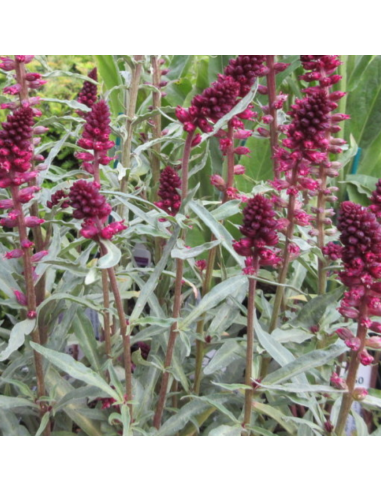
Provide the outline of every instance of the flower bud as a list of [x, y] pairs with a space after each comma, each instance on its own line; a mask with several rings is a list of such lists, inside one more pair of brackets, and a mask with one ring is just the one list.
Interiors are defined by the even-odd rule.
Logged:
[[37, 227], [45, 222], [44, 220], [37, 217], [30, 216], [32, 217], [26, 217], [25, 219], [25, 223], [26, 227], [31, 228]]
[[12, 208], [13, 208], [14, 205], [13, 200], [9, 199], [5, 200], [0, 200], [0, 209], [3, 210], [8, 210]]
[[22, 292], [18, 291], [14, 291], [14, 294], [16, 298], [16, 301], [22, 306], [27, 306], [28, 302], [27, 301], [27, 297]]
[[360, 363], [364, 366], [369, 366], [373, 364], [374, 362], [374, 358], [365, 350], [358, 355], [358, 359]]
[[247, 155], [251, 152], [249, 148], [245, 147], [237, 147], [234, 151], [235, 154], [238, 155], [242, 156], [243, 155]]
[[332, 385], [335, 389], [342, 390], [346, 390], [348, 389], [346, 381], [342, 378], [339, 377], [337, 373], [333, 373], [335, 374], [332, 374], [330, 381]]
[[212, 177], [211, 175], [210, 181], [211, 185], [217, 188], [219, 191], [224, 192], [226, 189], [226, 183], [224, 179], [221, 176], [217, 175], [213, 175]]
[[32, 256], [31, 259], [32, 263], [37, 263], [39, 262], [45, 257], [49, 254], [49, 251], [41, 251]]
[[33, 320], [37, 318], [37, 312], [35, 311], [29, 311], [28, 310], [27, 317], [29, 320]]
[[234, 174], [237, 175], [244, 175], [246, 173], [246, 169], [245, 166], [241, 165], [236, 165], [234, 168]]
[[340, 339], [345, 341], [353, 339], [353, 333], [347, 328], [341, 328], [336, 331], [336, 333], [339, 337]]
[[19, 249], [15, 249], [15, 250], [9, 252], [4, 255], [4, 258], [9, 260], [10, 259], [18, 259], [22, 257], [23, 257], [24, 253], [23, 251]]
[[361, 346], [361, 340], [358, 338], [350, 338], [345, 341], [345, 344], [348, 345], [346, 346], [352, 350], [352, 351], [357, 352], [360, 350]]
[[200, 261], [196, 261], [195, 265], [197, 269], [201, 271], [202, 272], [206, 270], [207, 268], [207, 262], [204, 260], [198, 260]]
[[369, 394], [367, 390], [363, 388], [356, 388], [353, 393], [352, 395], [354, 400], [358, 402], [361, 402], [365, 400], [368, 395]]

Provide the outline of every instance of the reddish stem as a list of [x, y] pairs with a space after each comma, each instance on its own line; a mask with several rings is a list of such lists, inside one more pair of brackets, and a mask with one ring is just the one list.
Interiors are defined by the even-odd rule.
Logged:
[[[122, 299], [120, 293], [115, 272], [113, 268], [107, 269], [107, 271], [109, 278], [112, 292], [113, 292], [119, 320], [123, 342], [124, 354], [126, 394], [127, 402], [129, 403], [129, 407], [131, 420], [133, 419], [133, 408], [131, 404], [133, 400], [132, 373], [132, 366], [131, 349], [130, 336], [128, 333], [128, 327]], [[101, 252], [104, 257], [107, 253], [107, 249], [101, 242], [100, 244]]]
[[336, 429], [336, 434], [339, 436], [344, 436], [346, 424], [354, 401], [353, 395], [356, 385], [358, 371], [360, 366], [360, 362], [357, 356], [365, 349], [367, 333], [367, 327], [361, 322], [368, 317], [367, 298], [368, 292], [366, 292], [361, 305], [358, 326], [357, 336], [361, 341], [361, 346], [358, 352], [353, 352], [350, 360], [347, 378], [346, 383], [347, 381], [348, 392], [344, 395]]
[[[21, 87], [21, 90], [19, 95], [21, 104], [25, 101], [29, 101], [29, 90], [26, 78], [26, 72], [25, 63], [17, 61], [16, 56], [14, 54], [16, 78], [17, 82]], [[44, 273], [39, 280], [35, 288], [36, 296], [38, 305], [44, 301], [46, 296], [46, 276]], [[36, 251], [40, 252], [44, 250], [46, 246], [43, 237], [41, 226], [37, 225], [33, 230], [33, 235], [36, 247]], [[46, 344], [48, 335], [48, 329], [45, 327], [39, 326], [40, 337], [42, 346]], [[31, 216], [39, 216], [39, 208], [37, 203], [33, 203], [30, 208], [30, 212]], [[35, 178], [30, 181], [30, 186], [37, 186], [37, 181]], [[34, 149], [33, 139], [31, 139], [31, 144]]]
[[[158, 403], [156, 413], [154, 419], [154, 427], [160, 430], [168, 389], [169, 378], [170, 376], [168, 370], [171, 366], [178, 332], [178, 322], [176, 321], [171, 328], [164, 367], [165, 371], [162, 380]], [[184, 202], [188, 195], [189, 163], [192, 147], [194, 132], [188, 134], [185, 145], [182, 163], [182, 201]], [[181, 299], [184, 265], [183, 260], [177, 259], [176, 264], [175, 297], [174, 302], [173, 318], [177, 320], [180, 316], [181, 312]]]
[[227, 190], [234, 187], [234, 180], [235, 176], [234, 171], [235, 166], [234, 141], [234, 127], [232, 123], [233, 122], [229, 122], [228, 127], [228, 134], [227, 138], [232, 142], [227, 151], [227, 177], [226, 190], [224, 196], [224, 203], [229, 202], [229, 197], [227, 193]]
[[[26, 288], [27, 306], [28, 314], [37, 313], [37, 302], [34, 284], [33, 273], [33, 265], [31, 259], [31, 248], [23, 248], [24, 256], [23, 254], [24, 273]], [[19, 200], [19, 188], [16, 186], [11, 186], [11, 192], [15, 210], [18, 212], [18, 219], [17, 217], [19, 238], [21, 245], [28, 240], [28, 235], [27, 228], [25, 224], [25, 218], [22, 206]], [[37, 382], [37, 388], [39, 400], [40, 400], [46, 396], [46, 392], [42, 356], [37, 352], [33, 350]], [[35, 344], [42, 345], [38, 328], [36, 327], [32, 333], [32, 339]], [[39, 401], [41, 420], [49, 410], [45, 402]], [[49, 436], [51, 431], [50, 422], [46, 428], [44, 434], [45, 436]]]
[[[103, 297], [104, 311], [103, 315], [104, 327], [104, 333], [106, 352], [107, 357], [111, 359], [111, 326], [109, 310], [110, 307], [109, 290], [108, 273], [104, 270], [102, 270], [102, 285]], [[96, 150], [94, 154], [95, 155], [93, 167], [94, 169], [94, 182], [101, 186], [100, 173], [99, 154]]]

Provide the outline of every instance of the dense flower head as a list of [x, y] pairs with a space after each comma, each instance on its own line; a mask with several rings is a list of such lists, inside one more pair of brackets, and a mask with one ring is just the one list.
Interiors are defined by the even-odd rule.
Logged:
[[[92, 108], [96, 102], [98, 97], [97, 85], [89, 81], [85, 81], [83, 86], [78, 96], [78, 102], [90, 108]], [[88, 77], [95, 81], [99, 80], [98, 79], [97, 68], [93, 68], [88, 74]]]
[[33, 126], [34, 122], [32, 109], [27, 107], [16, 110], [13, 114], [8, 114], [7, 121], [2, 124], [3, 130], [0, 131], [0, 178], [11, 179], [17, 177], [17, 173], [26, 173], [32, 166], [31, 161], [33, 156], [31, 144], [31, 140], [33, 133]]
[[340, 274], [341, 281], [350, 289], [346, 292], [340, 307], [339, 312], [346, 318], [358, 320], [360, 328], [357, 337], [351, 337], [350, 330], [344, 329], [338, 331], [340, 338], [344, 339], [347, 346], [353, 351], [358, 353], [358, 361], [365, 366], [371, 365], [375, 359], [365, 350], [365, 347], [375, 348], [377, 340], [372, 344], [371, 339], [367, 340], [363, 335], [362, 328], [378, 331], [378, 323], [372, 323], [371, 316], [381, 316], [381, 266], [381, 226], [378, 222], [376, 216], [369, 210], [360, 205], [345, 201], [341, 206], [338, 223], [338, 227], [341, 233], [341, 241], [343, 245], [342, 256], [345, 271]]
[[204, 90], [202, 94], [198, 95], [193, 98], [191, 106], [189, 110], [178, 107], [176, 111], [176, 116], [184, 125], [185, 131], [192, 132], [198, 127], [203, 132], [208, 133], [212, 131], [212, 127], [210, 123], [215, 123], [231, 111], [236, 105], [240, 90], [240, 85], [232, 77], [228, 77], [220, 74], [218, 80], [212, 84], [212, 86]]
[[162, 200], [155, 205], [165, 211], [168, 215], [175, 216], [181, 208], [181, 197], [177, 191], [177, 189], [181, 189], [182, 184], [179, 176], [172, 168], [168, 166], [162, 171], [160, 179], [160, 186], [159, 190], [158, 195]]
[[104, 196], [99, 193], [99, 186], [97, 183], [81, 180], [79, 180], [71, 187], [69, 195], [70, 204], [75, 210], [73, 214], [74, 218], [81, 220], [84, 219], [80, 232], [81, 236], [87, 239], [91, 239], [98, 241], [102, 239], [107, 240], [112, 240], [115, 236], [128, 228], [123, 222], [113, 222], [107, 225], [105, 223], [109, 217], [112, 211], [111, 207], [107, 202]]
[[341, 276], [344, 283], [349, 287], [360, 284], [369, 276], [375, 280], [379, 279], [379, 270], [381, 266], [381, 227], [378, 223], [375, 215], [367, 209], [360, 205], [349, 202], [344, 202], [341, 207], [338, 223], [338, 228], [341, 233], [341, 241], [344, 247], [342, 255], [345, 271]]
[[[319, 90], [302, 99], [298, 99], [289, 113], [293, 120], [287, 129], [287, 139], [282, 142], [289, 149], [312, 150], [322, 149], [327, 150], [329, 146], [329, 140], [325, 137], [331, 126], [330, 117], [331, 111], [337, 108], [337, 104], [329, 100], [325, 91]], [[309, 154], [304, 154], [307, 159]]]
[[379, 180], [376, 186], [376, 190], [372, 193], [372, 205], [370, 206], [370, 210], [379, 218], [381, 218], [381, 180]]
[[249, 201], [243, 212], [244, 218], [244, 223], [240, 230], [242, 234], [253, 241], [253, 246], [257, 247], [272, 246], [276, 245], [279, 241], [277, 230], [278, 223], [275, 218], [275, 214], [272, 203], [271, 201], [262, 195], [257, 195]]
[[244, 217], [243, 226], [239, 229], [245, 237], [239, 241], [237, 241], [232, 245], [238, 254], [247, 257], [245, 273], [250, 274], [255, 274], [255, 265], [252, 257], [256, 257], [259, 265], [266, 266], [275, 266], [279, 264], [280, 260], [278, 252], [269, 248], [274, 246], [280, 241], [277, 233], [278, 227], [278, 222], [275, 218], [275, 214], [272, 201], [261, 195], [257, 195], [249, 200], [243, 212]]
[[225, 70], [225, 75], [232, 77], [236, 81], [240, 84], [240, 96], [245, 97], [249, 92], [258, 77], [264, 76], [267, 72], [267, 68], [265, 65], [266, 55], [240, 55], [235, 59], [231, 59]]
[[112, 209], [109, 204], [107, 204], [106, 198], [100, 194], [98, 186], [94, 183], [85, 180], [81, 180], [74, 183], [70, 190], [69, 199], [70, 197], [70, 204], [75, 210], [73, 216], [77, 219], [93, 219], [98, 218], [104, 221], [110, 214]]
[[104, 165], [108, 165], [112, 159], [107, 156], [107, 151], [111, 149], [115, 144], [110, 140], [111, 129], [110, 126], [110, 112], [107, 104], [103, 99], [93, 105], [91, 112], [86, 117], [86, 122], [82, 137], [77, 144], [87, 151], [92, 151], [95, 153], [85, 152], [81, 152], [76, 155], [78, 159], [85, 161], [86, 167], [87, 170], [91, 170], [92, 163], [96, 160], [98, 164]]

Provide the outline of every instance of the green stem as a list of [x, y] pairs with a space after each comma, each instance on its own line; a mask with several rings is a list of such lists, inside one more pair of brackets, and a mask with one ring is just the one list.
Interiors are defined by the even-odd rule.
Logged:
[[[347, 92], [348, 86], [348, 77], [349, 61], [349, 57], [354, 55], [340, 55], [343, 63], [339, 69], [339, 73], [342, 77], [339, 88], [340, 91]], [[346, 195], [346, 186], [344, 182], [346, 175], [347, 170], [343, 167], [340, 171], [340, 175], [338, 179], [339, 194], [339, 198], [338, 203], [342, 203], [345, 199]], [[339, 107], [338, 112], [341, 114], [346, 114], [348, 99], [346, 96], [339, 101]], [[338, 138], [346, 138], [346, 134], [345, 129], [346, 122], [344, 120], [342, 130], [338, 135]]]
[[[251, 388], [245, 391], [245, 408], [243, 426], [244, 430], [251, 422], [254, 390], [252, 388], [254, 352], [254, 329], [255, 307], [255, 300], [257, 281], [256, 279], [250, 277], [249, 282], [248, 313], [247, 340], [247, 346], [246, 369], [245, 384]], [[256, 276], [259, 266], [258, 256], [256, 253], [253, 258], [253, 265]], [[247, 431], [244, 431], [244, 435], [248, 435]]]
[[[133, 121], [135, 116], [141, 76], [142, 70], [142, 62], [144, 55], [134, 55], [134, 58], [136, 65], [132, 72], [132, 77], [130, 89], [128, 90], [129, 98], [126, 127], [127, 137], [122, 150], [122, 164], [126, 171], [131, 168], [132, 142], [133, 140]], [[127, 178], [124, 176], [121, 186], [121, 191], [126, 193], [127, 187]]]
[[274, 171], [274, 177], [279, 180], [280, 177], [280, 173], [278, 164], [275, 158], [275, 151], [278, 146], [278, 113], [275, 107], [276, 95], [276, 75], [274, 67], [275, 63], [275, 55], [267, 55], [266, 63], [269, 70], [269, 74], [267, 76], [268, 93], [270, 114], [273, 119], [270, 125], [270, 131], [271, 153], [273, 161]]
[[[153, 110], [155, 111], [161, 108], [161, 95], [160, 88], [161, 76], [160, 61], [158, 55], [151, 55], [151, 63], [153, 71], [153, 84], [156, 89], [153, 93]], [[153, 148], [154, 152], [152, 156], [152, 179], [153, 201], [157, 201], [157, 188], [160, 178], [160, 160], [159, 156], [161, 151], [161, 146], [159, 142]], [[160, 113], [153, 117], [154, 122], [153, 133], [153, 139], [159, 139], [162, 135], [162, 119]]]

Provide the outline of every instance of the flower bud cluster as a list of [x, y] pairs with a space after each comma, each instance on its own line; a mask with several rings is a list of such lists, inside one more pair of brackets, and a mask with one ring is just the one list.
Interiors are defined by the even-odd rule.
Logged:
[[160, 179], [160, 187], [157, 195], [161, 198], [160, 202], [155, 203], [156, 206], [165, 211], [168, 215], [175, 216], [179, 211], [181, 207], [181, 197], [177, 190], [181, 188], [182, 185], [181, 180], [177, 173], [169, 166], [162, 171]]
[[268, 71], [267, 67], [265, 65], [266, 55], [240, 55], [235, 59], [231, 59], [225, 70], [224, 74], [231, 77], [240, 84], [240, 91], [239, 93], [240, 97], [244, 97], [248, 94], [257, 78], [267, 75]]
[[0, 226], [8, 228], [18, 228], [20, 239], [20, 249], [16, 249], [5, 254], [4, 258], [9, 260], [22, 258], [25, 254], [32, 255], [31, 262], [37, 264], [48, 252], [41, 251], [33, 255], [34, 243], [27, 239], [27, 228], [37, 227], [44, 223], [44, 220], [34, 216], [25, 216], [23, 206], [29, 204], [34, 198], [36, 193], [40, 191], [39, 187], [34, 185], [30, 186], [29, 182], [35, 179], [38, 175], [38, 171], [33, 169], [33, 139], [34, 111], [30, 106], [24, 105], [15, 109], [13, 113], [9, 114], [0, 131], [0, 187], [10, 191], [10, 199], [0, 200], [0, 209], [8, 211], [8, 214], [0, 219]]
[[71, 188], [69, 194], [70, 204], [74, 210], [73, 218], [84, 221], [82, 225], [81, 234], [84, 238], [99, 241], [100, 239], [111, 240], [117, 234], [127, 229], [123, 222], [115, 222], [108, 225], [105, 225], [112, 211], [111, 207], [107, 202], [105, 197], [100, 194], [99, 187], [96, 183], [83, 180], [74, 183]]
[[[98, 97], [97, 85], [89, 81], [85, 81], [81, 90], [77, 98], [78, 102], [86, 106], [91, 109], [97, 101]], [[88, 72], [88, 77], [96, 82], [98, 81], [97, 67]], [[86, 116], [82, 113], [79, 113], [83, 116]]]
[[243, 212], [244, 219], [243, 226], [239, 229], [245, 237], [239, 241], [234, 242], [233, 247], [238, 254], [247, 258], [245, 273], [250, 274], [257, 274], [255, 264], [258, 260], [258, 266], [277, 266], [280, 262], [279, 251], [272, 249], [279, 243], [279, 238], [277, 233], [278, 227], [278, 222], [275, 217], [272, 201], [262, 195], [257, 195], [249, 200]]
[[111, 130], [110, 125], [111, 124], [109, 107], [105, 101], [101, 100], [93, 105], [91, 112], [86, 117], [86, 122], [82, 136], [77, 144], [85, 150], [76, 154], [78, 159], [83, 161], [83, 166], [90, 174], [94, 174], [94, 166], [102, 165], [106, 166], [113, 160], [107, 154], [110, 149], [114, 147], [114, 143], [110, 139]]
[[[372, 212], [360, 205], [345, 201], [341, 206], [338, 223], [338, 227], [341, 233], [341, 241], [343, 245], [342, 254], [344, 270], [340, 275], [340, 279], [349, 289], [342, 302], [339, 311], [345, 317], [359, 321], [360, 328], [372, 329], [373, 325], [377, 334], [378, 323], [372, 323], [370, 316], [381, 316], [381, 226]], [[349, 330], [343, 329], [338, 331], [339, 337], [343, 339], [351, 350], [358, 353], [358, 359], [362, 365], [371, 365], [375, 359], [367, 352], [366, 347], [373, 348], [377, 341], [368, 340], [364, 337], [360, 338], [354, 337]]]

